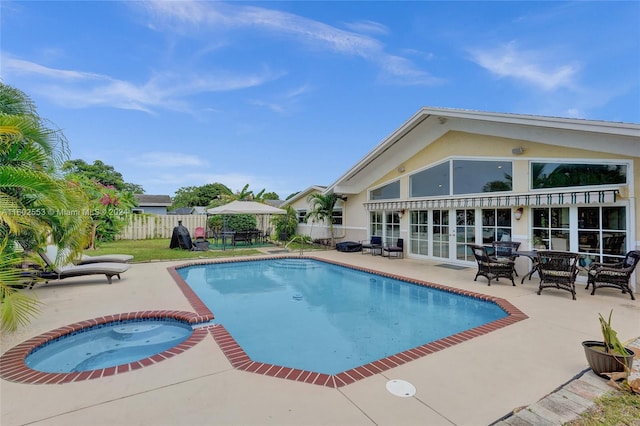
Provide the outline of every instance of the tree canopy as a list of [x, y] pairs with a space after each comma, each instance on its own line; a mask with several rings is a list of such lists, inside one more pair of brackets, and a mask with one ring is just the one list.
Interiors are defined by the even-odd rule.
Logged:
[[335, 193], [324, 194], [318, 193], [313, 193], [307, 199], [312, 210], [308, 212], [305, 219], [308, 220], [327, 223], [329, 227], [331, 241], [331, 245], [334, 245], [333, 211], [340, 197]]
[[50, 122], [40, 117], [34, 104], [28, 96], [19, 90], [0, 83], [0, 316], [2, 329], [11, 331], [28, 322], [29, 318], [37, 313], [37, 300], [28, 294], [18, 291], [25, 281], [22, 273], [36, 273], [22, 267], [23, 262], [27, 264], [37, 261], [27, 257], [29, 252], [23, 254], [15, 249], [18, 242], [28, 249], [36, 249], [50, 238], [59, 246], [69, 249], [69, 257], [76, 254], [85, 246], [89, 229], [88, 217], [80, 213], [87, 200], [86, 195], [80, 188], [57, 176], [58, 167], [68, 156], [68, 144], [61, 130], [54, 128]]
[[231, 196], [233, 193], [228, 187], [220, 183], [212, 183], [197, 187], [195, 186], [183, 187], [177, 190], [173, 199], [173, 203], [170, 209], [175, 209], [184, 207], [205, 206], [211, 205], [213, 201], [221, 198], [225, 196]]
[[85, 161], [80, 159], [65, 161], [62, 167], [62, 171], [68, 176], [73, 176], [78, 175], [95, 181], [107, 187], [112, 187], [120, 191], [126, 191], [138, 194], [143, 194], [144, 190], [142, 186], [137, 184], [125, 182], [122, 174], [116, 170], [113, 166], [106, 164], [100, 160], [95, 160], [93, 164], [89, 164]]

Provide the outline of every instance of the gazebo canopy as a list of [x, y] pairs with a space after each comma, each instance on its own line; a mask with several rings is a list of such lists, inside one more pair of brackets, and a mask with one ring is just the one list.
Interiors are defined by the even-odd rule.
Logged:
[[219, 214], [224, 215], [247, 214], [265, 215], [274, 214], [286, 214], [285, 210], [270, 206], [269, 205], [253, 201], [242, 201], [236, 200], [227, 204], [213, 208], [207, 209], [207, 214], [214, 215]]

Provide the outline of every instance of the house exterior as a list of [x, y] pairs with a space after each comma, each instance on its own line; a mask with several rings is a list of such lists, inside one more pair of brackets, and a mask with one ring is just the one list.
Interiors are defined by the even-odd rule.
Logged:
[[133, 213], [140, 213], [164, 215], [167, 214], [167, 209], [172, 203], [170, 196], [166, 195], [156, 195], [138, 194], [134, 194], [137, 203], [137, 207], [133, 209]]
[[[521, 241], [521, 249], [542, 248], [578, 252], [583, 267], [594, 261], [620, 261], [627, 251], [638, 248], [640, 239], [640, 203], [635, 194], [640, 181], [640, 125], [623, 123], [437, 108], [422, 108], [328, 187], [314, 187], [286, 202], [301, 213], [309, 208], [306, 201], [309, 191], [340, 194], [347, 200], [338, 204], [341, 224], [334, 223], [336, 237], [348, 241], [368, 240], [373, 235], [382, 236], [384, 242], [391, 245], [399, 238], [404, 238], [405, 256], [471, 266], [476, 262], [467, 244], [490, 244], [495, 240]], [[314, 224], [313, 237], [324, 228], [325, 224]], [[300, 223], [299, 232], [309, 234], [310, 226]]]

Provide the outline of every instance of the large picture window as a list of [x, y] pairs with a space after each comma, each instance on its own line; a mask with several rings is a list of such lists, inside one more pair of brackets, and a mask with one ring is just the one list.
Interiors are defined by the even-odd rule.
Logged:
[[411, 176], [410, 177], [410, 197], [416, 197], [450, 195], [450, 162], [446, 162], [441, 164], [419, 172]]
[[400, 181], [395, 181], [381, 187], [374, 189], [370, 191], [369, 196], [370, 200], [398, 199], [400, 196]]
[[505, 161], [488, 161], [466, 160], [453, 160], [453, 195], [463, 194], [510, 191], [512, 190], [512, 163]]
[[619, 184], [627, 183], [627, 166], [622, 164], [596, 164], [545, 162], [531, 162], [531, 175], [532, 189], [541, 189], [563, 187], [588, 186], [598, 185]]
[[427, 169], [410, 176], [410, 197], [446, 196], [453, 195], [509, 191], [513, 190], [512, 181], [512, 163], [508, 161], [458, 160], [452, 160]]

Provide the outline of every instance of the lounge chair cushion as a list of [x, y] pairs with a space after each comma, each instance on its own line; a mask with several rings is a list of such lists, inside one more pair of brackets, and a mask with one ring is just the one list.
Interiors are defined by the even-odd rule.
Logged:
[[[97, 263], [107, 262], [120, 263], [127, 263], [133, 259], [133, 255], [117, 254], [109, 254], [93, 256], [82, 254], [79, 259], [74, 259], [73, 263], [77, 265]], [[52, 262], [55, 262], [59, 251], [57, 246], [53, 245], [48, 245], [46, 249], [46, 254]], [[68, 250], [63, 248], [62, 256], [68, 257]]]
[[119, 263], [127, 263], [133, 259], [133, 255], [114, 254], [91, 256], [83, 254], [79, 260], [74, 261], [75, 264], [80, 265], [86, 264], [106, 262]]

